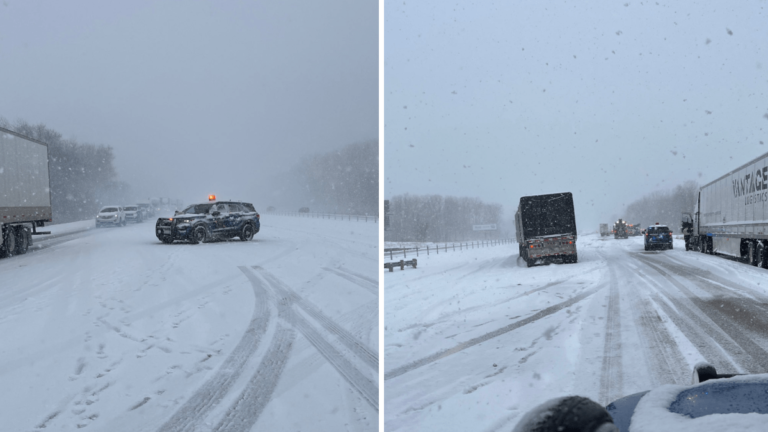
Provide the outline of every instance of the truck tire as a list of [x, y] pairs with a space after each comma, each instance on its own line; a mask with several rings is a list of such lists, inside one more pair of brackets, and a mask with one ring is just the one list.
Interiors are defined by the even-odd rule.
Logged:
[[165, 244], [172, 244], [174, 241], [172, 237], [170, 236], [165, 236], [160, 240]]
[[206, 241], [208, 236], [207, 229], [203, 225], [195, 226], [189, 236], [189, 242], [192, 244], [197, 244]]
[[239, 237], [241, 241], [251, 241], [254, 235], [254, 229], [251, 223], [246, 223], [241, 230]]
[[14, 252], [16, 247], [15, 242], [15, 236], [12, 232], [13, 227], [7, 227], [6, 229], [2, 229], [0, 233], [0, 258], [5, 257], [11, 257]]
[[768, 264], [766, 254], [766, 247], [763, 241], [758, 241], [757, 248], [757, 263], [758, 267], [763, 268], [768, 268]]
[[15, 248], [14, 255], [21, 255], [26, 253], [28, 249], [29, 245], [29, 237], [27, 230], [20, 226], [15, 231], [15, 241], [16, 245]]
[[527, 258], [525, 259], [527, 267], [529, 267], [529, 268], [533, 266], [535, 262], [535, 260], [529, 259]]

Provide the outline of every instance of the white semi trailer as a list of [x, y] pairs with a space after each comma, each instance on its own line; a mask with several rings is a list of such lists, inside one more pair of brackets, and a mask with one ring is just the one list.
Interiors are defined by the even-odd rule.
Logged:
[[747, 163], [701, 187], [698, 195], [697, 204], [693, 214], [683, 213], [683, 230], [687, 240], [686, 248], [710, 254], [718, 253], [739, 258], [753, 265], [768, 268], [768, 153]]
[[32, 234], [47, 234], [37, 231], [37, 227], [43, 227], [44, 223], [52, 221], [51, 198], [47, 144], [25, 136], [4, 128], [0, 127], [0, 258], [26, 253], [32, 242]]

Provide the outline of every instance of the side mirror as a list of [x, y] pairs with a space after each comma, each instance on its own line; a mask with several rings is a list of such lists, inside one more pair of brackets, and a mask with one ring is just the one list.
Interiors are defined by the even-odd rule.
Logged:
[[178, 210], [177, 209], [174, 213], [174, 215], [176, 215], [180, 214]]
[[214, 211], [213, 213], [212, 211], [212, 216], [216, 217], [220, 215], [221, 214], [220, 211]]

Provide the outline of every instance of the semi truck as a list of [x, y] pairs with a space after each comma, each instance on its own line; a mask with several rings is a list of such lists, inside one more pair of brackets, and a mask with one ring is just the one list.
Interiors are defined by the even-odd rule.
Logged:
[[601, 223], [599, 226], [599, 232], [601, 237], [608, 236], [612, 234], [612, 232], [608, 224], [606, 223]]
[[45, 143], [4, 128], [0, 127], [0, 258], [26, 253], [32, 242], [32, 235], [51, 233], [37, 231], [37, 227], [43, 227], [46, 222], [52, 222], [51, 196], [49, 172], [48, 147]]
[[738, 258], [754, 266], [768, 268], [768, 153], [761, 156], [702, 186], [699, 190], [694, 211], [690, 213], [683, 213], [682, 229], [686, 243], [686, 250], [695, 250], [708, 254], [722, 254]]
[[572, 192], [550, 194], [521, 197], [518, 208], [515, 214], [516, 236], [519, 247], [519, 256], [524, 259], [529, 268], [538, 262], [546, 263], [560, 260], [564, 263], [576, 263], [578, 259], [576, 244], [577, 234]]

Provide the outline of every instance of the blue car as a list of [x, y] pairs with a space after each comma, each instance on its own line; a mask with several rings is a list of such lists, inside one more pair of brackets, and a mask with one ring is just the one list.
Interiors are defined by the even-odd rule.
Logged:
[[673, 237], [671, 229], [665, 225], [661, 225], [657, 224], [649, 227], [643, 231], [644, 235], [644, 242], [645, 250], [648, 251], [652, 249], [673, 249]]
[[193, 244], [217, 240], [227, 240], [236, 237], [243, 241], [250, 241], [260, 229], [260, 216], [251, 203], [228, 201], [216, 201], [191, 205], [176, 214], [171, 218], [158, 218], [156, 225], [156, 235], [159, 240], [168, 244], [172, 243], [176, 240], [186, 241]]

